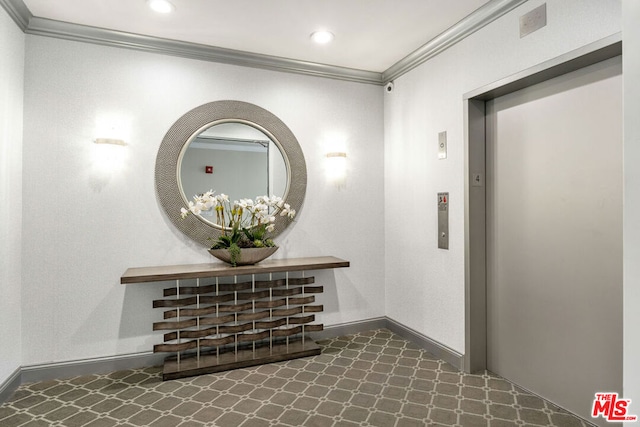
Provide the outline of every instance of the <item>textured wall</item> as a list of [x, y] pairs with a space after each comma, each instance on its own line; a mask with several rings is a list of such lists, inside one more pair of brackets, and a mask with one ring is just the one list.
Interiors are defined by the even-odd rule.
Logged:
[[0, 50], [2, 57], [0, 61], [0, 289], [2, 293], [0, 300], [0, 364], [0, 384], [12, 374], [21, 364], [22, 355], [21, 348], [21, 267], [22, 191], [22, 151], [23, 85], [25, 38], [22, 32], [8, 16], [4, 10], [0, 7]]
[[[521, 39], [519, 35], [519, 16], [545, 2], [538, 0], [531, 0], [439, 55], [396, 80], [394, 92], [385, 95], [385, 173], [386, 233], [386, 312], [388, 316], [464, 354], [464, 151], [463, 94], [620, 31], [620, 0], [547, 0], [548, 26]], [[450, 191], [450, 251], [437, 249], [437, 192]], [[448, 134], [448, 160], [437, 160], [438, 132], [447, 130]]]
[[[292, 129], [304, 151], [309, 175], [306, 199], [294, 226], [277, 238], [281, 247], [275, 257], [334, 255], [352, 261], [352, 268], [316, 274], [316, 279], [327, 284], [322, 300], [326, 310], [318, 319], [329, 325], [384, 315], [383, 127], [382, 91], [381, 87], [218, 64], [27, 35], [25, 89], [24, 182], [24, 320], [24, 365], [147, 351], [162, 338], [151, 332], [151, 322], [162, 317], [151, 310], [151, 300], [160, 296], [162, 285], [152, 284], [121, 286], [118, 280], [127, 267], [209, 262], [211, 256], [172, 227], [155, 196], [154, 167], [157, 149], [167, 130], [181, 115], [199, 105], [216, 100], [233, 99], [254, 103], [274, 113]], [[327, 182], [324, 175], [326, 145], [338, 142], [346, 144], [350, 172], [342, 188]], [[129, 143], [127, 147], [101, 147], [91, 142], [104, 117]], [[99, 150], [114, 149], [116, 157], [108, 166], [102, 163], [110, 153]]]
[[624, 168], [625, 172], [624, 195], [624, 245], [623, 249], [624, 261], [624, 356], [623, 381], [624, 397], [634, 399], [629, 413], [640, 416], [640, 333], [640, 309], [640, 258], [640, 167], [640, 123], [638, 119], [640, 115], [640, 26], [640, 2], [633, 0], [623, 0], [623, 67], [624, 89]]

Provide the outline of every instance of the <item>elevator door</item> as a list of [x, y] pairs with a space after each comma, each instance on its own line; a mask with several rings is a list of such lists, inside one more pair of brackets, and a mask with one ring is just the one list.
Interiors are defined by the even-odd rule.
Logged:
[[487, 102], [486, 129], [487, 158], [487, 369], [589, 420], [594, 394], [599, 391], [622, 391], [622, 93], [621, 60], [617, 57]]

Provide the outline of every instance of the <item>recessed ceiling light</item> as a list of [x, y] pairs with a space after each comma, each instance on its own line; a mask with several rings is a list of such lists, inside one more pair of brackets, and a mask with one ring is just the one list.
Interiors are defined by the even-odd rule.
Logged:
[[159, 13], [168, 13], [172, 12], [175, 8], [175, 7], [170, 1], [166, 0], [147, 0], [147, 3], [151, 9]]
[[331, 42], [334, 38], [334, 34], [328, 31], [322, 30], [321, 31], [317, 31], [312, 33], [311, 35], [311, 39], [315, 42], [319, 44], [325, 44]]

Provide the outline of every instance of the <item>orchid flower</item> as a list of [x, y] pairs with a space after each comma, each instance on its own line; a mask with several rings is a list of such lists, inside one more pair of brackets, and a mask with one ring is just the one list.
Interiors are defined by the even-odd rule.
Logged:
[[242, 247], [254, 247], [273, 246], [274, 242], [265, 235], [275, 231], [276, 214], [293, 219], [296, 213], [280, 196], [257, 196], [255, 200], [246, 198], [230, 202], [229, 196], [223, 193], [216, 195], [212, 189], [204, 193], [193, 197], [193, 201], [189, 201], [187, 207], [181, 207], [180, 214], [183, 219], [191, 213], [198, 215], [205, 211], [216, 210], [216, 222], [222, 229], [222, 235], [213, 247], [231, 247], [231, 245], [242, 245]]

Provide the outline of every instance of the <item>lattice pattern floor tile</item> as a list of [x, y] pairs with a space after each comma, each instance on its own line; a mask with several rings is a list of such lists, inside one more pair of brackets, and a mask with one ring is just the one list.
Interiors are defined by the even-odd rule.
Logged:
[[166, 382], [161, 381], [161, 368], [156, 367], [21, 385], [10, 401], [0, 406], [0, 427], [73, 427], [80, 426], [103, 427], [126, 426], [180, 427], [213, 426], [227, 427], [314, 426], [357, 426], [402, 427], [424, 426], [497, 427], [515, 426], [584, 427], [592, 425], [489, 372], [479, 375], [465, 374], [385, 329], [321, 341], [322, 354], [314, 357]]

